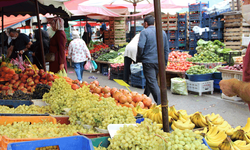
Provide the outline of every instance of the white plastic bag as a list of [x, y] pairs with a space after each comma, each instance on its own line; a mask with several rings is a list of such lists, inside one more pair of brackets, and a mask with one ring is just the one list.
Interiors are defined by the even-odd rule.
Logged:
[[142, 65], [142, 63], [138, 63], [134, 64], [131, 64], [130, 66], [131, 74], [135, 74], [143, 70]]
[[171, 92], [177, 94], [184, 95], [188, 95], [187, 86], [186, 80], [181, 78], [175, 77], [177, 78], [171, 78]]

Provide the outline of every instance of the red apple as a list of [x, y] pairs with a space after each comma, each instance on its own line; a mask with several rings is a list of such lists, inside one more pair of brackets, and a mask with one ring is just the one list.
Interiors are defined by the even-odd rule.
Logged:
[[18, 74], [14, 74], [12, 78], [12, 79], [17, 81], [18, 79], [19, 81], [19, 75]]

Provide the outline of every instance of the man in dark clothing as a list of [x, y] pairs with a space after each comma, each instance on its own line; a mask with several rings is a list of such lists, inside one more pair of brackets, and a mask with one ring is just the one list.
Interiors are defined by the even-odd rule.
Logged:
[[10, 29], [9, 32], [9, 34], [12, 39], [11, 45], [9, 49], [8, 50], [7, 54], [7, 58], [13, 58], [13, 59], [17, 58], [18, 54], [21, 55], [23, 55], [23, 59], [27, 59], [25, 57], [25, 55], [29, 58], [31, 62], [33, 62], [32, 53], [28, 50], [32, 44], [32, 43], [27, 35], [22, 33], [18, 33], [15, 29]]
[[[154, 25], [155, 20], [153, 16], [149, 15], [150, 16], [146, 16], [144, 20], [144, 24], [143, 24], [145, 29], [141, 31], [139, 39], [138, 48], [138, 56], [137, 61], [138, 59], [142, 62], [143, 66], [143, 71], [146, 81], [146, 85], [144, 93], [148, 96], [149, 96], [151, 92], [154, 98], [154, 99], [157, 104], [161, 104], [160, 91], [157, 81], [157, 75], [159, 70], [158, 65], [157, 41], [156, 33], [156, 29]], [[166, 33], [162, 30], [163, 36], [164, 47], [165, 61], [165, 65], [167, 66], [169, 50], [168, 39]]]
[[104, 32], [105, 30], [102, 28], [100, 28], [100, 32], [101, 36], [95, 39], [100, 39], [104, 42], [102, 43], [106, 43], [104, 41], [104, 35], [105, 37]]

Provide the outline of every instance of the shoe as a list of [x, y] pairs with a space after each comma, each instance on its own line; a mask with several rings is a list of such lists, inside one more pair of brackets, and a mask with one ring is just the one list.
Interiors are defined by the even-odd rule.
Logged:
[[82, 83], [82, 81], [79, 82]]

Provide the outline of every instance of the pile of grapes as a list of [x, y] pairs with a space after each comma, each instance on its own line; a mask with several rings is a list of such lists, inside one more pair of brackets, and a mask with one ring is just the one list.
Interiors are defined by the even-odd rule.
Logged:
[[16, 108], [10, 108], [7, 106], [2, 106], [1, 104], [0, 109], [0, 113], [4, 113], [19, 114], [43, 114], [47, 113], [51, 114], [54, 112], [52, 111], [50, 106], [40, 106], [32, 105], [28, 106], [24, 105], [20, 105]]
[[109, 139], [110, 143], [111, 144], [107, 147], [109, 148], [97, 147], [93, 147], [97, 150], [106, 150], [106, 149], [110, 150], [117, 149], [124, 150], [128, 149], [133, 150], [143, 149], [158, 150], [171, 150], [184, 149], [205, 150], [209, 150], [207, 146], [203, 144], [202, 139], [203, 137], [197, 134], [196, 134], [191, 130], [178, 130], [178, 129], [170, 133], [163, 132], [157, 125], [156, 122], [152, 124], [151, 120], [147, 119], [141, 123], [136, 126], [131, 125], [127, 126], [125, 125], [118, 130], [115, 136], [111, 139]]
[[8, 137], [9, 138], [39, 138], [54, 137], [58, 137], [73, 136], [75, 132], [76, 134], [77, 132], [86, 133], [95, 133], [95, 131], [91, 130], [84, 129], [82, 126], [78, 125], [71, 125], [59, 124], [54, 124], [51, 122], [47, 122], [43, 121], [45, 122], [39, 123], [30, 124], [30, 122], [14, 122], [11, 126], [11, 124], [4, 125], [0, 125], [0, 135], [2, 136], [4, 135]]

